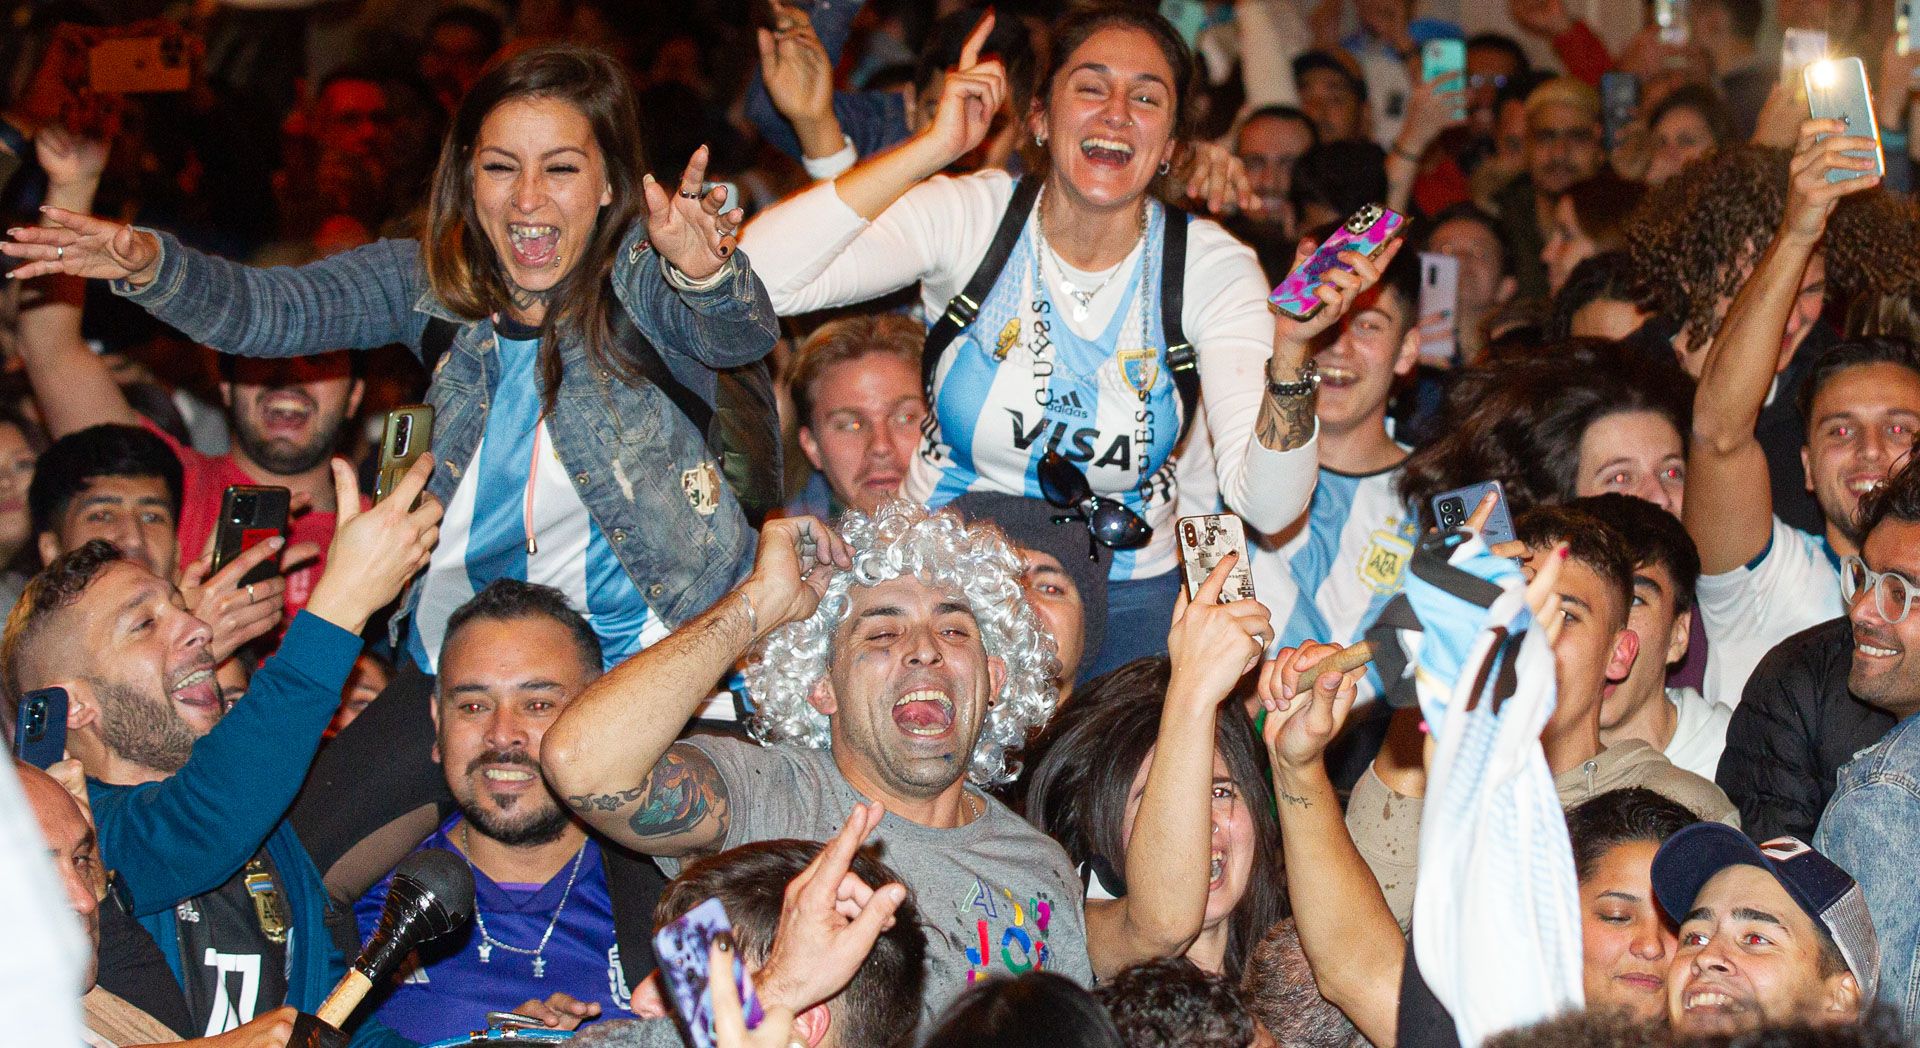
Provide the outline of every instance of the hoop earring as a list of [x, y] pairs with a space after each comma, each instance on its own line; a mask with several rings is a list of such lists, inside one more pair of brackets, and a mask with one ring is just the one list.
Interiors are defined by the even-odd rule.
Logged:
[[1045, 148], [1047, 140], [1046, 136], [1036, 133], [1034, 137], [1034, 143], [1037, 148]]
[[1170, 161], [1163, 161], [1158, 170], [1159, 175], [1166, 176], [1170, 170]]

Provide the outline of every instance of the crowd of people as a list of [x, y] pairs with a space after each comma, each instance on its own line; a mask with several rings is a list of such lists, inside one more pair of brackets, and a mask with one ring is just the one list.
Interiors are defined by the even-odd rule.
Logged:
[[[432, 5], [1, 0], [12, 28], [0, 42], [0, 709], [17, 758], [0, 775], [1, 986], [22, 1044], [393, 1047], [533, 1036], [588, 1046], [805, 1048], [1920, 1043], [1920, 915], [1907, 848], [1920, 846], [1920, 353], [1920, 219], [1910, 138], [1920, 51], [1868, 0], [1691, 0], [1612, 47], [1561, 0], [1485, 0], [1516, 32], [1468, 35], [1415, 0], [702, 0], [440, 0]], [[427, 848], [473, 872], [472, 920], [402, 957], [332, 1031], [315, 1022], [381, 917], [397, 867]], [[1773, 60], [1774, 31], [1866, 63], [1872, 124], [1813, 117], [1799, 68]], [[715, 899], [731, 927], [712, 944], [710, 1003], [683, 1014], [654, 935]], [[1320, 261], [1307, 310], [1270, 306], [1268, 290], [1387, 209], [1403, 222], [1383, 244]], [[1245, 546], [1200, 563], [1187, 517], [1230, 515]]]

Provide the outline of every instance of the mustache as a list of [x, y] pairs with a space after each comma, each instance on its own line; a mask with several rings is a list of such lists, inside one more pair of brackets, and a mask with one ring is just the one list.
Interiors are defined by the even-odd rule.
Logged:
[[483, 752], [470, 761], [465, 774], [472, 775], [485, 766], [518, 765], [529, 769], [543, 777], [543, 769], [539, 761], [523, 750], [489, 750]]
[[1851, 631], [1856, 643], [1863, 643], [1878, 647], [1903, 651], [1904, 646], [1898, 638], [1873, 626], [1855, 623]]

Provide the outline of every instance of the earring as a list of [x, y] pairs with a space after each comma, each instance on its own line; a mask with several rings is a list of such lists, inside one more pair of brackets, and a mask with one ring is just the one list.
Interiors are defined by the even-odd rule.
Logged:
[[1165, 176], [1170, 172], [1170, 161], [1163, 161], [1159, 168], [1158, 175]]
[[1044, 148], [1047, 140], [1046, 136], [1036, 133], [1034, 137], [1035, 146], [1039, 148]]

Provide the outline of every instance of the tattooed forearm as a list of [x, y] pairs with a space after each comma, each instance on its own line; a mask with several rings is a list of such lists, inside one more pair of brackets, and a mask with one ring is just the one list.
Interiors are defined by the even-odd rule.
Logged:
[[1256, 423], [1256, 436], [1262, 446], [1274, 451], [1286, 451], [1304, 446], [1313, 437], [1317, 391], [1298, 396], [1278, 397], [1269, 392], [1264, 398]]
[[723, 834], [728, 805], [725, 785], [711, 761], [696, 748], [678, 744], [668, 751], [639, 785], [626, 791], [568, 796], [567, 804], [585, 817], [633, 809], [626, 819], [627, 827], [639, 838], [671, 837], [716, 825]]
[[1291, 794], [1282, 787], [1276, 786], [1277, 795], [1279, 800], [1287, 805], [1304, 809], [1312, 806], [1312, 800], [1305, 796]]

